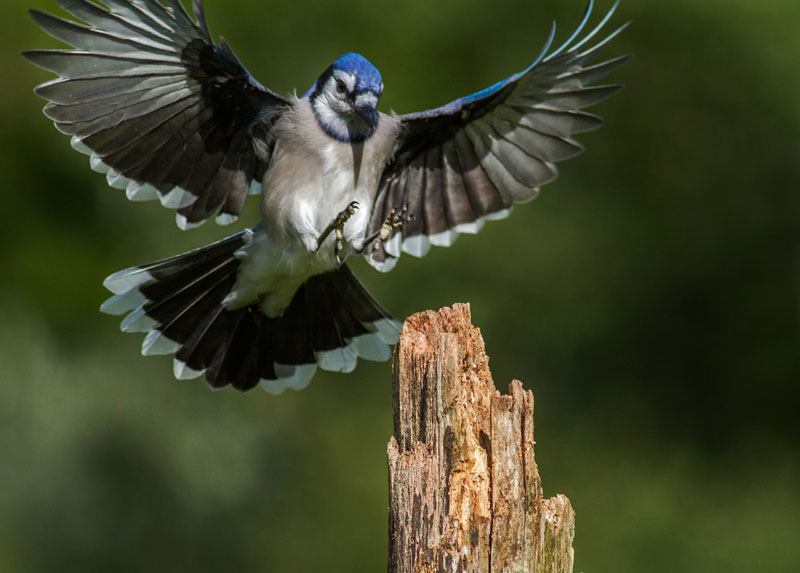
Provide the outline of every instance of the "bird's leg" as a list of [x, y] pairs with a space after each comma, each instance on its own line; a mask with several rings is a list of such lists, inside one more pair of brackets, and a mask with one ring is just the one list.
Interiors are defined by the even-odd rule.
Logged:
[[336, 216], [320, 235], [317, 241], [317, 249], [319, 250], [326, 239], [331, 232], [335, 232], [335, 238], [334, 251], [337, 262], [341, 264], [342, 261], [341, 254], [344, 248], [343, 237], [344, 239], [343, 229], [345, 224], [359, 208], [359, 202], [353, 201]]
[[369, 246], [370, 251], [375, 251], [385, 242], [390, 238], [393, 230], [400, 228], [406, 223], [413, 219], [413, 214], [408, 214], [409, 206], [408, 202], [399, 210], [394, 206], [389, 214], [385, 219], [380, 229], [376, 232], [366, 238], [364, 242], [365, 246]]

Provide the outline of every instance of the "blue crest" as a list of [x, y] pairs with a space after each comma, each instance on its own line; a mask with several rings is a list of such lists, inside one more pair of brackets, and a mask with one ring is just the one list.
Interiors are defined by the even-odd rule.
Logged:
[[356, 88], [358, 92], [370, 91], [378, 95], [382, 94], [383, 86], [382, 79], [380, 73], [376, 67], [360, 54], [351, 52], [341, 55], [332, 65], [333, 70], [339, 70], [351, 73], [357, 78], [357, 83]]

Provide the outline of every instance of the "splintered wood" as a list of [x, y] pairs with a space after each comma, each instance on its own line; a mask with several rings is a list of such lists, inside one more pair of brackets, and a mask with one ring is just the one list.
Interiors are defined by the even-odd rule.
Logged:
[[394, 433], [388, 445], [390, 500], [389, 572], [566, 572], [572, 572], [573, 555], [574, 513], [567, 498], [561, 495], [543, 501], [540, 479], [534, 457], [533, 395], [518, 381], [511, 382], [508, 395], [501, 395], [493, 384], [480, 331], [471, 325], [469, 304], [456, 304], [451, 308], [414, 314], [405, 321], [394, 355], [393, 383], [394, 395]]

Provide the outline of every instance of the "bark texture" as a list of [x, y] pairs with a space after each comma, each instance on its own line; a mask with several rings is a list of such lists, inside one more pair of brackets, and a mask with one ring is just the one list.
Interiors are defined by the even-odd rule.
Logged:
[[414, 314], [405, 321], [394, 355], [394, 433], [388, 445], [390, 500], [389, 572], [571, 572], [573, 560], [574, 513], [568, 499], [562, 495], [543, 500], [540, 479], [534, 457], [533, 395], [518, 381], [511, 382], [508, 395], [501, 395], [494, 386], [479, 330], [471, 325], [469, 304], [456, 304], [451, 308]]

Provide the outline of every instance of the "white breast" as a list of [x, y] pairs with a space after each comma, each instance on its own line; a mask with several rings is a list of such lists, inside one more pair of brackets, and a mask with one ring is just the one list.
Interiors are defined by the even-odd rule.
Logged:
[[351, 201], [359, 201], [359, 208], [344, 226], [345, 249], [349, 251], [361, 250], [367, 230], [380, 176], [390, 151], [397, 122], [389, 116], [382, 116], [377, 132], [365, 143], [352, 145], [333, 140], [320, 129], [307, 100], [297, 100], [294, 110], [287, 113], [277, 126], [277, 142], [262, 184], [262, 224], [255, 230], [251, 239], [238, 255], [241, 261], [237, 282], [224, 304], [234, 308], [259, 301], [266, 316], [280, 316], [301, 284], [311, 276], [332, 270], [337, 264], [334, 254], [333, 233], [317, 251], [317, 242], [321, 233]]

